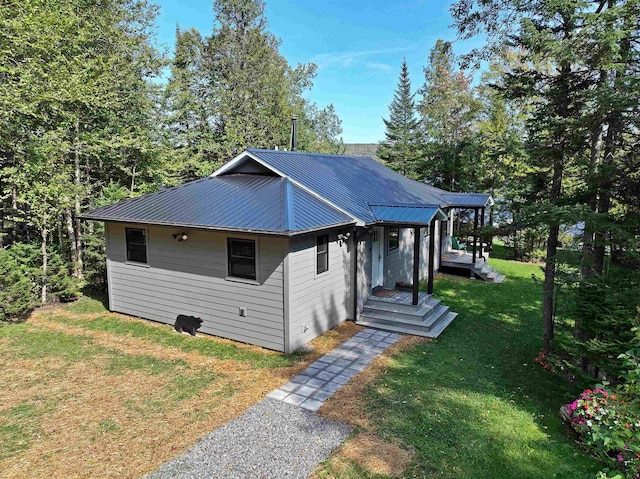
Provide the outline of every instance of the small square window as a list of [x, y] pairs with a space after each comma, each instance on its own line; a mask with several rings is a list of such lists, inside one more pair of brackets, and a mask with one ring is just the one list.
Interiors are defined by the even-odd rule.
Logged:
[[256, 244], [254, 240], [227, 238], [228, 260], [228, 276], [233, 277], [255, 280], [257, 279], [256, 270]]
[[126, 236], [127, 261], [147, 264], [146, 230], [143, 229], [125, 228]]
[[329, 246], [328, 235], [317, 236], [317, 274], [319, 274], [328, 271], [329, 252], [328, 250]]
[[388, 228], [387, 233], [387, 252], [391, 252], [399, 248], [399, 228], [395, 227], [396, 228]]

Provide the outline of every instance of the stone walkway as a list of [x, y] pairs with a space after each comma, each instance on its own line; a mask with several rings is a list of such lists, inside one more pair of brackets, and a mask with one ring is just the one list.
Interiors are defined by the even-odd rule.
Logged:
[[399, 338], [399, 334], [371, 329], [366, 329], [358, 333], [335, 349], [312, 364], [300, 374], [292, 378], [290, 382], [270, 393], [267, 397], [283, 401], [289, 404], [295, 405], [314, 412], [330, 397], [347, 383], [349, 379], [366, 368], [369, 363], [385, 349], [395, 343]]

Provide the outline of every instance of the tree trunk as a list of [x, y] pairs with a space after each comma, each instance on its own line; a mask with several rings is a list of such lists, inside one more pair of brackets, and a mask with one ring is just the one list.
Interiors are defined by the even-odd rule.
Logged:
[[133, 165], [132, 169], [131, 186], [130, 190], [132, 194], [134, 192], [135, 184], [136, 169], [136, 165]]
[[41, 231], [41, 244], [42, 266], [42, 277], [41, 296], [41, 300], [42, 304], [46, 304], [47, 300], [47, 284], [48, 264], [47, 245], [48, 229], [44, 226]]
[[[592, 129], [591, 134], [590, 158], [587, 179], [588, 188], [586, 202], [591, 212], [595, 214], [597, 210], [598, 182], [596, 177], [597, 167], [600, 158], [603, 128], [603, 123], [598, 120]], [[583, 239], [581, 273], [581, 277], [587, 277], [595, 274], [594, 263], [594, 250], [593, 252], [595, 227], [593, 219], [587, 218], [585, 221]], [[600, 78], [600, 82], [606, 81], [606, 72], [601, 72]]]
[[74, 226], [74, 222], [71, 211], [67, 209], [64, 210], [65, 225], [67, 234], [69, 239], [70, 249], [70, 253], [72, 265], [73, 276], [78, 277], [76, 276], [77, 270], [77, 261], [78, 257], [77, 250], [77, 243], [76, 234]]
[[83, 279], [83, 250], [81, 238], [81, 222], [79, 218], [81, 211], [81, 206], [80, 195], [81, 187], [80, 148], [80, 137], [79, 114], [76, 118], [75, 126], [76, 142], [74, 156], [74, 163], [75, 173], [74, 182], [76, 188], [74, 210], [75, 216], [75, 223], [71, 229], [74, 233], [72, 236], [70, 233], [70, 242], [72, 243], [73, 275], [79, 279]]

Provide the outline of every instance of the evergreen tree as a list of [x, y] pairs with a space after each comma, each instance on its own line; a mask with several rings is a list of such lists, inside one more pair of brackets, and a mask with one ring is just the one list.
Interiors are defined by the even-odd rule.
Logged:
[[416, 164], [422, 155], [421, 146], [421, 137], [419, 129], [420, 123], [416, 117], [415, 94], [411, 92], [411, 84], [406, 61], [404, 58], [394, 98], [389, 107], [389, 119], [383, 119], [386, 128], [385, 139], [378, 147], [377, 154], [388, 166], [406, 176], [416, 177]]
[[[594, 273], [602, 272], [605, 242], [617, 236], [625, 253], [637, 253], [637, 247], [628, 239], [639, 233], [637, 222], [614, 222], [612, 213], [616, 197], [626, 197], [619, 188], [631, 186], [621, 176], [626, 159], [637, 155], [633, 150], [638, 129], [639, 84], [637, 80], [638, 46], [634, 40], [638, 34], [638, 1], [585, 1], [565, 0], [551, 4], [544, 2], [524, 3], [518, 2], [461, 0], [452, 7], [460, 34], [468, 37], [482, 30], [489, 34], [490, 44], [475, 58], [484, 58], [501, 49], [507, 41], [522, 52], [521, 63], [505, 76], [504, 91], [508, 97], [523, 99], [529, 103], [531, 114], [527, 123], [530, 166], [527, 176], [531, 191], [531, 218], [534, 223], [546, 226], [547, 232], [543, 308], [544, 350], [550, 352], [554, 336], [554, 325], [558, 235], [562, 224], [575, 224], [586, 219], [585, 256], [593, 255]], [[619, 209], [629, 211], [629, 205], [619, 203]], [[592, 212], [585, 216], [585, 206]]]
[[467, 145], [474, 133], [474, 124], [480, 106], [471, 87], [471, 76], [462, 71], [454, 69], [455, 60], [451, 43], [438, 40], [431, 51], [429, 66], [424, 69], [425, 82], [420, 92], [423, 96], [419, 109], [422, 121], [426, 146], [426, 156], [421, 169], [420, 176], [433, 185], [453, 191], [465, 190], [461, 152]]
[[215, 158], [216, 134], [219, 129], [215, 119], [216, 104], [210, 84], [207, 80], [207, 73], [203, 66], [205, 40], [195, 28], [182, 31], [177, 26], [174, 57], [170, 69], [171, 74], [165, 91], [167, 135], [171, 154], [171, 161], [169, 165], [174, 171], [171, 183], [181, 183], [209, 175], [218, 165]]

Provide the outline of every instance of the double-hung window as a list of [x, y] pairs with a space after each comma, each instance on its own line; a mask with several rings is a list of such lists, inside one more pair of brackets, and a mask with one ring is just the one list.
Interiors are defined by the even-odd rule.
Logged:
[[316, 258], [317, 274], [323, 273], [329, 270], [329, 246], [328, 235], [322, 235], [317, 237], [316, 252]]
[[253, 280], [257, 280], [256, 253], [256, 244], [255, 240], [231, 238], [227, 238], [228, 265], [228, 273], [229, 277], [233, 277]]
[[145, 229], [131, 228], [126, 228], [125, 231], [126, 235], [126, 239], [127, 261], [138, 263], [147, 264], [147, 244], [146, 231]]

